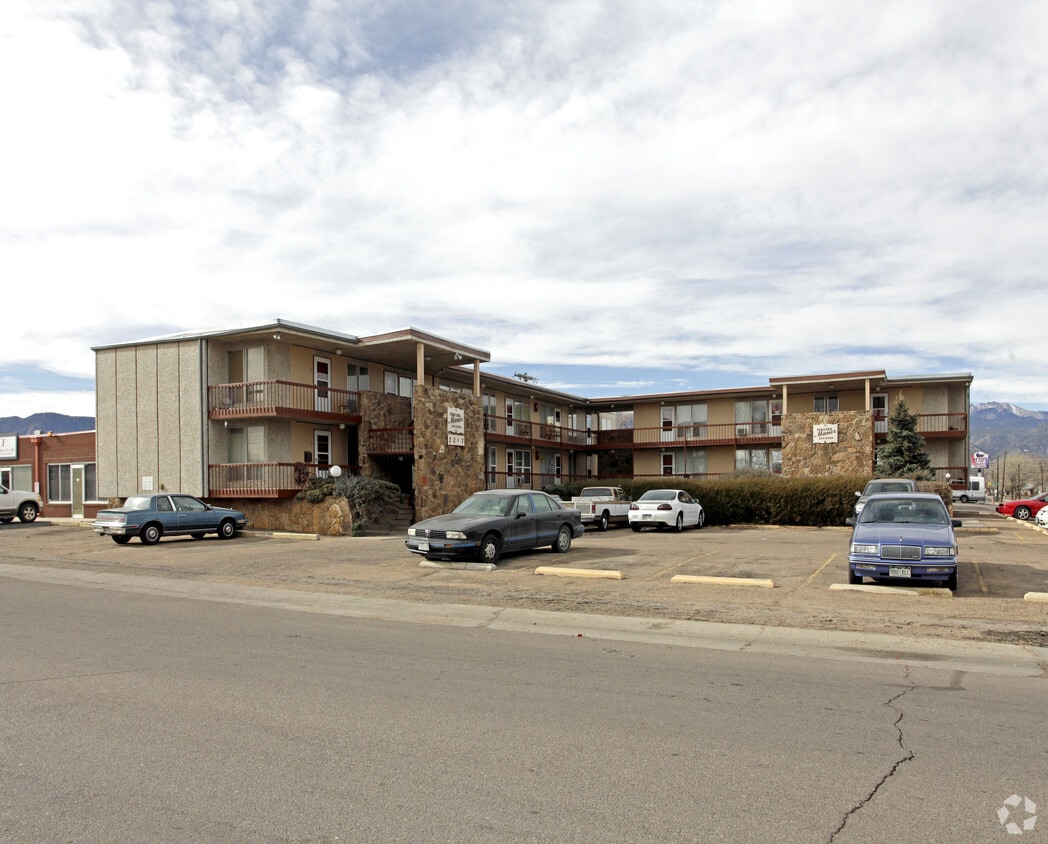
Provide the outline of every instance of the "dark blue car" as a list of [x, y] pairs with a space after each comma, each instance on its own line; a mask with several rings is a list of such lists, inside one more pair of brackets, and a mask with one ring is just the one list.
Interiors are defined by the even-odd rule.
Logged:
[[849, 583], [860, 584], [866, 576], [877, 580], [897, 578], [940, 585], [952, 590], [957, 589], [957, 561], [958, 551], [954, 531], [962, 522], [951, 518], [941, 498], [932, 493], [874, 494], [866, 501], [860, 516], [846, 520], [853, 528], [849, 550]]
[[500, 558], [502, 553], [546, 546], [559, 553], [568, 552], [573, 539], [581, 536], [584, 530], [579, 510], [565, 508], [562, 502], [541, 491], [500, 489], [477, 492], [470, 496], [451, 513], [424, 520], [411, 526], [405, 543], [408, 550], [433, 560], [476, 559], [482, 563], [494, 565]]
[[155, 545], [165, 535], [188, 535], [199, 540], [209, 533], [216, 533], [220, 539], [228, 539], [247, 526], [247, 517], [242, 511], [212, 506], [191, 495], [180, 494], [130, 495], [123, 506], [99, 511], [92, 526], [96, 533], [109, 536], [118, 544], [125, 544], [136, 535], [144, 545]]

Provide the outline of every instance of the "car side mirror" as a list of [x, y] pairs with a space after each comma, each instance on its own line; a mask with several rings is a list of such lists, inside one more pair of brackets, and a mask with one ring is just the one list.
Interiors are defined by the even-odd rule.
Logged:
[[845, 519], [845, 524], [850, 526], [854, 526], [857, 520], [853, 517], [849, 517]]
[[860, 491], [856, 491], [854, 494], [857, 498], [862, 496]]
[[962, 520], [958, 519], [951, 519], [951, 526], [955, 528], [958, 528], [962, 526]]

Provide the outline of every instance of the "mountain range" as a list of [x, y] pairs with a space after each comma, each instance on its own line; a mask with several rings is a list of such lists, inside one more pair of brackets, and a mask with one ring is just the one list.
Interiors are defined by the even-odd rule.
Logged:
[[1048, 456], [1048, 412], [1028, 410], [1007, 402], [987, 402], [971, 406], [970, 414], [970, 443], [973, 451], [984, 451], [993, 458], [1006, 454], [1027, 454], [1033, 457]]
[[[992, 458], [1006, 454], [1028, 454], [1032, 456], [1048, 456], [1048, 412], [1028, 410], [1008, 402], [987, 402], [970, 406], [971, 450], [987, 452]], [[38, 413], [25, 418], [17, 417], [0, 417], [0, 434], [30, 435], [36, 432], [66, 433], [95, 430], [95, 417], [70, 416], [54, 413]]]
[[89, 431], [95, 430], [95, 417], [71, 416], [55, 413], [37, 413], [25, 418], [19, 417], [6, 417], [0, 418], [0, 434], [16, 434], [20, 436], [31, 435], [35, 433], [67, 433]]

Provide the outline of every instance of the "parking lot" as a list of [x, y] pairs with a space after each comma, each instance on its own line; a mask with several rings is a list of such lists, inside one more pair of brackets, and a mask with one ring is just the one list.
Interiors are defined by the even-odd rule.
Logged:
[[[1031, 525], [999, 517], [987, 506], [968, 505], [955, 512], [965, 523], [957, 535], [962, 552], [957, 594], [938, 589], [853, 591], [830, 589], [846, 583], [848, 528], [715, 527], [681, 532], [587, 531], [564, 556], [546, 549], [505, 556], [494, 572], [420, 566], [421, 558], [406, 551], [402, 536], [292, 538], [249, 532], [231, 541], [170, 539], [150, 548], [135, 542], [120, 547], [84, 527], [40, 522], [0, 526], [0, 576], [6, 566], [41, 566], [322, 591], [429, 602], [529, 608], [635, 616], [937, 636], [1045, 645], [1048, 604], [1023, 600], [1028, 592], [1048, 592], [1048, 536]], [[673, 582], [674, 575], [771, 580], [773, 587]], [[548, 567], [621, 574], [622, 579], [539, 574]]]

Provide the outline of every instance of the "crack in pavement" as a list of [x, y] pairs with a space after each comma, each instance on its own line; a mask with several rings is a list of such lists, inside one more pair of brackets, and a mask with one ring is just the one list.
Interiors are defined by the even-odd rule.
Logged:
[[829, 837], [828, 842], [832, 843], [845, 828], [850, 819], [874, 799], [880, 790], [896, 773], [901, 766], [915, 758], [914, 752], [906, 747], [904, 734], [901, 724], [905, 714], [903, 710], [894, 704], [909, 693], [916, 690], [917, 686], [910, 679], [910, 670], [907, 666], [904, 671], [904, 681], [909, 684], [905, 689], [887, 700], [884, 705], [898, 713], [893, 725], [897, 733], [897, 742], [903, 755], [893, 763], [891, 767], [862, 800], [846, 812], [839, 825]]

